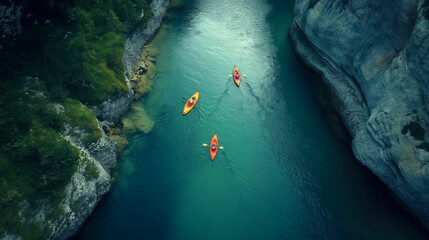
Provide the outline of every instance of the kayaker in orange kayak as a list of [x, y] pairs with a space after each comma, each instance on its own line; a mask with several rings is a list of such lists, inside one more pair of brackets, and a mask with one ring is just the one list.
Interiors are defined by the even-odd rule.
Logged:
[[215, 156], [216, 157], [218, 150], [218, 143], [219, 145], [217, 134], [215, 133], [212, 138], [211, 142], [210, 143], [210, 154], [211, 160], [214, 160]]
[[241, 78], [240, 73], [237, 67], [234, 64], [233, 73], [232, 75], [235, 82], [237, 86], [240, 86]]
[[236, 71], [234, 76], [237, 81], [240, 77], [240, 75], [238, 71]]

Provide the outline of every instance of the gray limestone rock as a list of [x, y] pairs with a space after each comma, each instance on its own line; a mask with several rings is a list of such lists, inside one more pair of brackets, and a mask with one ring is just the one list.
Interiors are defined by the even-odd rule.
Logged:
[[111, 122], [117, 122], [120, 118], [123, 115], [128, 111], [129, 107], [133, 100], [134, 91], [132, 90], [130, 86], [129, 87], [129, 91], [115, 99], [110, 98], [104, 101], [100, 104], [96, 106], [89, 106], [94, 112], [97, 117], [98, 118], [104, 121], [105, 120]]
[[126, 38], [123, 60], [125, 67], [126, 76], [129, 78], [129, 75], [137, 64], [141, 57], [141, 52], [145, 44], [151, 40], [160, 26], [168, 8], [169, 4], [169, 0], [153, 0], [150, 6], [153, 13], [153, 17], [148, 21], [147, 25], [144, 29], [140, 29], [136, 31]]
[[369, 168], [392, 190], [403, 204], [429, 228], [429, 148], [427, 132], [428, 128], [429, 74], [429, 20], [425, 17], [428, 3], [422, 0], [382, 0], [378, 1], [362, 0], [296, 0], [295, 5], [295, 18], [289, 33], [289, 37], [296, 52], [311, 67], [321, 74], [323, 80], [329, 87], [330, 91], [340, 99], [340, 103], [336, 108], [352, 137], [352, 148], [356, 158]]

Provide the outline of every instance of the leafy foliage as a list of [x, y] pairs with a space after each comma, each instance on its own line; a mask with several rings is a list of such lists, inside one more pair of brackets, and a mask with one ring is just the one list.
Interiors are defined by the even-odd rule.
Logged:
[[84, 136], [83, 142], [87, 145], [98, 140], [101, 136], [101, 132], [99, 128], [98, 129], [98, 124], [96, 120], [94, 112], [85, 106], [80, 103], [79, 101], [71, 99], [67, 99], [64, 104], [64, 117], [71, 126], [79, 128], [83, 130], [89, 135]]
[[95, 163], [91, 161], [87, 160], [89, 161], [86, 161], [86, 165], [85, 169], [84, 174], [85, 177], [90, 180], [91, 179], [95, 179], [99, 177], [99, 171], [95, 165]]

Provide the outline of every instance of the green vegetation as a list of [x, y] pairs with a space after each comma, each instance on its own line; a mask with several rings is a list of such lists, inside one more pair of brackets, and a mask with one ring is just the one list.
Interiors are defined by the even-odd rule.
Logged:
[[[97, 141], [101, 135], [94, 113], [83, 104], [95, 105], [109, 97], [114, 98], [127, 90], [122, 65], [122, 57], [126, 32], [143, 25], [151, 15], [149, 8], [149, 0], [87, 0], [42, 0], [38, 1], [25, 1], [22, 16], [23, 31], [19, 36], [0, 38], [0, 72], [1, 76], [0, 87], [0, 239], [6, 233], [18, 235], [25, 239], [42, 239], [48, 237], [51, 232], [46, 222], [40, 223], [31, 219], [43, 207], [46, 211], [46, 221], [58, 218], [62, 213], [58, 206], [65, 193], [64, 189], [79, 164], [79, 150], [61, 137], [61, 134], [69, 134], [79, 138], [87, 145]], [[100, 174], [93, 162], [86, 164], [84, 174], [88, 179], [97, 178]], [[140, 18], [142, 8], [146, 16]]]
[[[24, 32], [15, 38], [0, 40], [4, 53], [0, 56], [0, 60], [11, 64], [1, 64], [0, 72], [5, 73], [8, 79], [13, 79], [19, 76], [37, 76], [46, 83], [46, 88], [56, 100], [63, 100], [67, 96], [72, 96], [84, 103], [96, 104], [110, 96], [114, 97], [127, 90], [123, 72], [122, 59], [126, 30], [142, 24], [151, 15], [147, 1], [116, 0], [104, 1], [96, 1], [64, 0], [60, 1], [29, 1], [29, 5], [26, 9], [31, 16], [31, 21], [24, 21]], [[141, 9], [144, 9], [146, 13], [144, 18], [140, 19]], [[12, 70], [9, 66], [15, 66]], [[33, 22], [38, 22], [37, 26]]]
[[85, 172], [84, 170], [84, 175], [88, 180], [95, 179], [99, 177], [99, 171], [97, 167], [96, 167], [94, 162], [87, 160], [86, 163]]
[[101, 136], [101, 132], [99, 128], [98, 129], [98, 124], [96, 120], [94, 112], [90, 110], [90, 109], [83, 105], [77, 100], [67, 99], [64, 103], [64, 112], [63, 117], [67, 122], [71, 124], [72, 127], [77, 127], [85, 131], [87, 134], [83, 139], [83, 144], [87, 145], [98, 140]]
[[[35, 214], [28, 209], [36, 209], [40, 206], [47, 204], [53, 206], [58, 204], [64, 193], [64, 187], [69, 181], [76, 168], [80, 152], [68, 142], [60, 137], [59, 133], [64, 129], [64, 122], [67, 114], [57, 112], [50, 107], [43, 91], [31, 89], [20, 91], [27, 85], [28, 79], [23, 79], [15, 83], [15, 87], [9, 86], [6, 90], [4, 84], [0, 88], [0, 133], [0, 216], [0, 237], [6, 232], [13, 233], [18, 233], [25, 238], [30, 238], [42, 228], [37, 223], [29, 221], [22, 221], [18, 214], [21, 211], [24, 218]], [[39, 202], [39, 199], [46, 199], [44, 203]]]
[[415, 139], [423, 141], [424, 139], [425, 131], [422, 127], [418, 122], [411, 122], [404, 126], [401, 132], [402, 134], [406, 134], [409, 130], [411, 135], [411, 137], [412, 135]]

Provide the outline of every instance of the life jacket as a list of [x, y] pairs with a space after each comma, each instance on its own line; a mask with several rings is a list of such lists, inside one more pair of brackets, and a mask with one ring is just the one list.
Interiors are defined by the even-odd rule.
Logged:
[[234, 75], [235, 79], [237, 79], [238, 80], [240, 76], [241, 75], [235, 75], [235, 77]]

